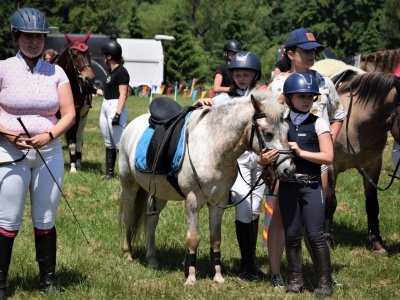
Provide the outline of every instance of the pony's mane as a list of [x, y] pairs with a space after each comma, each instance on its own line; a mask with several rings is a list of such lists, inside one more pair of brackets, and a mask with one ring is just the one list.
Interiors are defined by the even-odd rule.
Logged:
[[354, 76], [353, 79], [345, 82], [338, 88], [339, 95], [353, 91], [353, 95], [358, 97], [357, 101], [364, 105], [368, 103], [376, 104], [383, 103], [392, 89], [394, 88], [394, 81], [396, 77], [394, 75], [387, 73], [374, 72], [372, 73], [367, 73]]
[[383, 71], [387, 68], [391, 73], [396, 67], [400, 61], [400, 49], [396, 49], [398, 50], [392, 50], [373, 52], [375, 53], [366, 54], [361, 56], [361, 61], [365, 61], [365, 63], [363, 69], [364, 70], [366, 69], [366, 65], [369, 63], [375, 64], [375, 71], [380, 63]]
[[57, 58], [55, 63], [65, 70], [67, 65], [68, 50], [67, 52], [68, 43], [67, 45], [65, 45], [59, 54], [59, 56]]
[[[246, 108], [250, 108], [251, 97], [250, 95], [246, 95], [248, 96], [236, 97], [231, 99], [218, 106], [199, 109], [193, 112], [187, 124], [188, 129], [197, 125], [207, 114], [215, 112], [220, 115], [221, 114], [225, 114], [229, 112], [237, 113], [244, 112]], [[265, 112], [268, 121], [272, 123], [277, 123], [281, 120], [283, 111], [285, 109], [283, 105], [274, 99], [272, 92], [267, 90], [259, 90], [255, 89], [251, 94], [263, 104], [265, 108], [264, 112]]]

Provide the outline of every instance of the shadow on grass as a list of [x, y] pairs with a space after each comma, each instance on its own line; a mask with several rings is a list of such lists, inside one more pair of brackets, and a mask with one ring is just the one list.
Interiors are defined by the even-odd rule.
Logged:
[[[78, 269], [66, 268], [64, 266], [60, 266], [60, 268], [56, 270], [56, 291], [61, 292], [67, 289], [71, 286], [82, 284], [88, 287], [88, 280], [87, 276]], [[12, 277], [7, 280], [8, 284], [8, 288], [7, 291], [9, 295], [14, 295], [15, 291], [18, 286], [24, 291], [29, 292], [39, 292], [39, 275], [30, 273], [26, 276], [22, 277], [18, 274], [16, 277]]]

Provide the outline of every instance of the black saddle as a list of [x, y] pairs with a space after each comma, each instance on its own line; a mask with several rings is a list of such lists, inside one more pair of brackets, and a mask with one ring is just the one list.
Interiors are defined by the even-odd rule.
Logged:
[[167, 97], [160, 97], [153, 100], [150, 104], [149, 108], [151, 116], [150, 115], [149, 122], [150, 126], [154, 127], [154, 131], [147, 150], [146, 157], [146, 163], [148, 168], [154, 175], [155, 173], [168, 174], [171, 170], [171, 163], [176, 152], [181, 132], [185, 122], [185, 116], [191, 111], [198, 108], [197, 106], [190, 106], [182, 107], [175, 101]]
[[339, 60], [343, 62], [348, 65], [354, 66], [356, 61], [355, 60], [355, 56], [353, 55], [348, 56], [345, 58], [340, 58], [333, 53], [329, 50], [328, 49], [324, 49], [323, 51], [322, 49], [322, 55], [324, 59], [332, 59]]

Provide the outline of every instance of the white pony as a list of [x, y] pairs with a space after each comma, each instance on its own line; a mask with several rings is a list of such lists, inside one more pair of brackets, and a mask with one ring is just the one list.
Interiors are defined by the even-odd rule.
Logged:
[[[170, 184], [163, 175], [154, 175], [136, 170], [134, 161], [136, 146], [144, 131], [148, 126], [149, 114], [142, 115], [135, 119], [126, 127], [121, 138], [119, 154], [119, 175], [122, 188], [119, 219], [121, 231], [122, 220], [125, 225], [125, 239], [122, 250], [126, 257], [132, 261], [132, 243], [138, 235], [142, 226], [147, 222], [147, 250], [146, 257], [151, 267], [157, 267], [155, 251], [155, 231], [160, 213], [165, 206], [168, 200], [186, 201], [187, 236], [186, 240], [187, 250], [185, 260], [185, 274], [187, 278], [186, 284], [194, 284], [196, 280], [195, 272], [196, 253], [199, 243], [198, 224], [200, 208], [206, 203], [209, 210], [209, 218], [212, 276], [214, 281], [218, 283], [224, 282], [221, 272], [220, 261], [221, 225], [223, 214], [228, 201], [230, 190], [237, 176], [237, 160], [247, 149], [251, 135], [252, 127], [258, 128], [262, 142], [267, 149], [280, 149], [280, 155], [274, 167], [276, 177], [282, 180], [288, 180], [293, 176], [295, 169], [287, 139], [288, 126], [283, 117], [284, 109], [267, 90], [256, 90], [249, 96], [236, 98], [221, 105], [193, 111], [188, 120], [187, 129], [188, 137], [185, 149], [185, 155], [180, 170], [175, 173], [181, 190], [186, 197], [182, 197]], [[157, 201], [157, 213], [152, 216], [145, 216], [149, 195], [155, 194]], [[260, 143], [255, 132], [251, 147], [256, 153], [260, 153]]]

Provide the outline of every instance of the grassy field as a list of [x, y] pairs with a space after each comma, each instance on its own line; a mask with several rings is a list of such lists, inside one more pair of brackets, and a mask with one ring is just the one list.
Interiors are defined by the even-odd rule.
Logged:
[[[227, 210], [223, 220], [222, 254], [223, 272], [226, 282], [221, 285], [214, 284], [208, 277], [209, 254], [208, 231], [208, 214], [205, 208], [201, 214], [200, 229], [201, 241], [197, 256], [198, 272], [196, 286], [184, 287], [185, 280], [182, 263], [184, 259], [186, 230], [184, 210], [184, 202], [170, 202], [163, 212], [157, 231], [156, 245], [158, 256], [159, 268], [154, 270], [147, 267], [145, 256], [145, 239], [134, 250], [135, 261], [130, 262], [122, 257], [120, 247], [122, 242], [118, 229], [118, 216], [120, 185], [117, 179], [101, 182], [105, 172], [105, 151], [98, 123], [102, 98], [96, 98], [94, 102], [85, 133], [82, 169], [76, 174], [69, 174], [67, 163], [63, 190], [89, 240], [87, 244], [64, 199], [61, 199], [57, 220], [58, 240], [57, 265], [58, 291], [44, 297], [38, 291], [38, 268], [35, 259], [33, 232], [30, 216], [30, 205], [27, 201], [23, 224], [15, 243], [8, 279], [8, 289], [12, 299], [243, 299], [313, 299], [313, 291], [317, 282], [308, 253], [303, 246], [303, 270], [308, 290], [297, 296], [287, 296], [283, 290], [274, 290], [269, 282], [258, 281], [247, 284], [238, 279], [239, 249], [236, 241], [233, 209]], [[332, 252], [333, 274], [343, 286], [334, 289], [333, 299], [400, 299], [400, 203], [399, 180], [387, 192], [379, 192], [381, 233], [390, 254], [387, 258], [377, 257], [365, 248], [366, 230], [366, 215], [361, 177], [352, 169], [339, 176], [337, 193], [339, 204], [335, 215], [334, 234], [337, 246]], [[149, 98], [130, 97], [127, 102], [130, 120], [148, 110]], [[391, 158], [392, 141], [389, 139], [385, 152], [384, 165], [382, 169], [380, 186], [386, 186], [389, 180], [388, 174], [392, 173], [394, 168]], [[261, 242], [262, 233], [260, 229], [258, 242], [257, 263], [265, 273], [269, 271], [267, 252]], [[284, 258], [282, 268], [282, 274], [287, 284], [287, 266]], [[192, 100], [179, 98], [180, 105], [189, 105]], [[67, 152], [65, 147], [65, 157], [67, 162]]]

